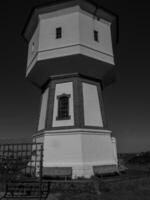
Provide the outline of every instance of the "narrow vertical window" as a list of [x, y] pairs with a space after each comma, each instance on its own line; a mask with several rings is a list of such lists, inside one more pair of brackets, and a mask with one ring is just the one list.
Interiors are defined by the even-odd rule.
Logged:
[[57, 28], [56, 29], [56, 39], [58, 39], [62, 38], [62, 29], [63, 28], [59, 27]]
[[32, 43], [31, 52], [34, 53], [35, 49], [35, 43], [34, 42]]
[[66, 94], [61, 94], [63, 95], [57, 96], [58, 104], [58, 113], [56, 119], [57, 120], [66, 120], [70, 119], [69, 112], [69, 101], [70, 95]]
[[97, 30], [94, 30], [94, 41], [98, 42], [99, 40], [99, 34]]

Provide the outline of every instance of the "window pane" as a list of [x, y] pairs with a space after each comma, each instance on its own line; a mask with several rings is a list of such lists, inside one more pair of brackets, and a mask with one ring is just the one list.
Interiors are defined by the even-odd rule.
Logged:
[[56, 39], [58, 39], [62, 37], [62, 29], [63, 28], [59, 27], [57, 28], [56, 29]]
[[70, 118], [69, 113], [69, 99], [70, 95], [62, 95], [64, 96], [59, 96], [58, 99], [58, 113], [57, 120], [63, 119], [61, 120], [66, 119]]
[[99, 40], [98, 35], [98, 31], [94, 30], [94, 40], [98, 42]]

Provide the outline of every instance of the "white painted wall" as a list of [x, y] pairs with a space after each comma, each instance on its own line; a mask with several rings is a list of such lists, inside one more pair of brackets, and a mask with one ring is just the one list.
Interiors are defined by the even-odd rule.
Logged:
[[[93, 49], [110, 55], [113, 56], [112, 44], [111, 31], [111, 24], [104, 21], [99, 21], [91, 15], [84, 11], [81, 11], [79, 14], [79, 22], [80, 40], [80, 44], [87, 46]], [[94, 41], [94, 39], [93, 30], [97, 30], [99, 33], [99, 42]]]
[[48, 97], [49, 93], [49, 88], [47, 88], [43, 94], [42, 97], [42, 101], [40, 115], [38, 127], [38, 131], [44, 129], [45, 127], [46, 114], [47, 110]]
[[[27, 69], [29, 65], [32, 61], [38, 52], [39, 50], [39, 36], [40, 30], [40, 26], [39, 23], [29, 43], [28, 48], [28, 54]], [[34, 47], [33, 49], [33, 45], [34, 43]]]
[[112, 141], [114, 153], [114, 157], [117, 164], [118, 164], [118, 160], [117, 151], [117, 145], [116, 138], [112, 137]]
[[100, 107], [100, 102], [98, 94], [97, 86], [92, 84], [84, 83], [82, 83], [83, 92], [83, 96], [84, 112], [84, 122], [86, 126], [94, 126], [103, 127], [102, 115]]
[[[40, 17], [40, 24], [39, 45], [39, 51], [47, 50], [78, 44], [82, 44], [94, 49], [95, 50], [103, 52], [107, 54], [113, 55], [112, 46], [111, 30], [110, 28], [111, 24], [106, 22], [103, 20], [99, 21], [90, 14], [85, 11], [81, 10], [77, 5], [73, 8], [63, 9], [63, 10], [46, 14]], [[56, 32], [55, 32], [57, 27], [62, 27], [62, 39], [56, 39]], [[93, 30], [97, 30], [99, 33], [99, 42], [95, 42], [94, 39], [93, 34]]]
[[[53, 119], [52, 126], [54, 127], [69, 126], [73, 126], [74, 124], [74, 108], [73, 104], [74, 106], [73, 99], [73, 83], [71, 82], [65, 82], [67, 83], [62, 83], [56, 84], [55, 91], [54, 104]], [[58, 101], [57, 96], [63, 94], [63, 93], [68, 94], [70, 94], [71, 95], [69, 99], [69, 114], [71, 117], [70, 119], [66, 120], [56, 120], [56, 119], [58, 112]]]
[[107, 130], [81, 129], [66, 129], [64, 130], [46, 131], [43, 133], [44, 137], [44, 158], [43, 167], [73, 167], [73, 177], [80, 176], [90, 177], [93, 173], [92, 166], [117, 165], [114, 155], [112, 139], [110, 133], [112, 132]]
[[71, 135], [73, 134], [68, 135], [56, 133], [54, 134], [47, 134], [45, 135], [44, 150], [44, 167], [62, 167], [67, 166], [65, 167], [76, 165], [81, 165], [82, 161], [81, 139], [80, 135]]
[[[79, 28], [78, 21], [78, 13], [77, 12], [70, 14], [61, 16], [53, 17], [48, 19], [44, 19], [40, 21], [40, 30], [39, 47], [39, 51], [50, 50], [57, 48], [63, 47], [71, 45], [74, 45], [79, 43], [79, 31], [78, 26]], [[56, 28], [58, 27], [62, 27], [62, 38], [58, 39], [56, 39]]]
[[114, 145], [112, 142], [110, 135], [106, 134], [100, 135], [92, 133], [92, 131], [91, 130], [91, 134], [83, 134], [82, 137], [82, 146], [83, 158], [83, 162], [86, 164], [92, 163], [95, 165], [116, 164], [116, 161], [114, 155]]

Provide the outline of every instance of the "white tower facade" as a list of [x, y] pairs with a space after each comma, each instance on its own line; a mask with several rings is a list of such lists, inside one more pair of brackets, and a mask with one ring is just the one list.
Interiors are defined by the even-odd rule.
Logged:
[[26, 77], [41, 90], [41, 106], [37, 130], [32, 139], [37, 142], [43, 142], [44, 146], [44, 154], [43, 169], [44, 175], [50, 176], [64, 174], [71, 174], [72, 178], [79, 177], [89, 177], [95, 174], [117, 171], [117, 162], [116, 139], [111, 137], [111, 132], [108, 128], [104, 113], [104, 109], [102, 95], [102, 90], [111, 79], [108, 74], [115, 70], [116, 58], [115, 52], [116, 46], [116, 16], [113, 15], [100, 8], [100, 6], [92, 1], [82, 0], [73, 0], [69, 1], [59, 1], [43, 7], [38, 7], [33, 10], [24, 30], [24, 36], [28, 43], [28, 57]]

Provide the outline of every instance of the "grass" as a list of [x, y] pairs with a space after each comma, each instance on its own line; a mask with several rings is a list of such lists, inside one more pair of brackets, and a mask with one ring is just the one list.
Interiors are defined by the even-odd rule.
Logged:
[[[123, 175], [119, 178], [123, 181], [113, 181], [113, 177], [112, 179], [112, 183], [111, 181], [103, 182], [99, 181], [97, 182], [99, 190], [101, 193], [100, 195], [95, 191], [93, 189], [89, 189], [90, 185], [86, 188], [86, 190], [82, 188], [84, 186], [80, 185], [79, 188], [80, 186], [80, 192], [78, 192], [78, 188], [74, 193], [74, 189], [72, 186], [65, 189], [67, 190], [61, 190], [59, 193], [55, 192], [49, 196], [48, 200], [150, 200], [150, 172], [149, 172], [142, 167], [141, 169], [136, 167], [135, 169], [134, 169], [133, 165], [129, 170], [127, 175]], [[140, 176], [140, 178], [132, 178], [136, 176]], [[125, 177], [130, 177], [130, 178], [125, 180]], [[72, 190], [68, 189], [72, 188]]]
[[[51, 194], [50, 195], [48, 199], [49, 200], [149, 200], [150, 198], [150, 179], [145, 177], [146, 178], [144, 178], [140, 180], [129, 181], [121, 183], [117, 183], [105, 184], [101, 190], [101, 195], [98, 195], [95, 191], [95, 193], [87, 191], [85, 192], [67, 192], [63, 192]], [[99, 186], [101, 187], [100, 183]]]
[[100, 188], [101, 193], [99, 196], [96, 192], [90, 191], [89, 191], [87, 187], [87, 191], [82, 191], [82, 189], [80, 189], [80, 192], [75, 191], [74, 193], [73, 189], [69, 191], [69, 190], [55, 192], [51, 193], [47, 199], [48, 200], [149, 200], [150, 198], [150, 179], [149, 177], [145, 177], [145, 178], [138, 180], [132, 180], [120, 183], [106, 183], [102, 186], [100, 182], [98, 184]]
[[131, 179], [122, 183], [114, 183], [106, 185], [105, 185], [101, 191], [102, 191], [101, 200], [137, 200], [149, 200], [150, 198], [150, 179], [149, 177], [145, 177], [145, 178], [137, 180], [133, 180]]

